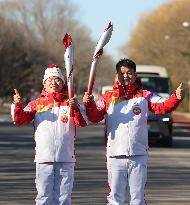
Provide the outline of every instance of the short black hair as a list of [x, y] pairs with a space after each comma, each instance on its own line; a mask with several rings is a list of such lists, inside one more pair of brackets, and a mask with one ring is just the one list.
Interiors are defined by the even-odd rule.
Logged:
[[136, 65], [132, 60], [126, 58], [120, 59], [116, 65], [116, 68], [117, 74], [122, 66], [126, 67], [130, 69], [133, 69], [136, 73]]

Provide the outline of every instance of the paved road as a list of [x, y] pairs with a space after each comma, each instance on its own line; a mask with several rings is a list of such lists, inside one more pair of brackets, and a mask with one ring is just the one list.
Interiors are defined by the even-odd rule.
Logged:
[[[174, 148], [151, 147], [149, 155], [149, 164], [148, 179], [146, 191], [146, 198], [149, 205], [190, 205], [190, 128], [184, 128], [180, 129], [179, 127], [174, 129]], [[34, 204], [34, 200], [36, 192], [34, 180], [35, 176], [35, 166], [33, 162], [34, 150], [34, 146], [32, 136], [33, 129], [31, 126], [18, 128], [8, 123], [0, 124], [0, 205], [27, 205]], [[73, 194], [73, 205], [106, 205], [106, 196], [109, 192], [106, 181], [105, 148], [103, 140], [103, 131], [104, 127], [101, 125], [91, 125], [86, 128], [78, 129], [78, 137], [76, 141], [77, 159], [75, 175], [75, 180]]]

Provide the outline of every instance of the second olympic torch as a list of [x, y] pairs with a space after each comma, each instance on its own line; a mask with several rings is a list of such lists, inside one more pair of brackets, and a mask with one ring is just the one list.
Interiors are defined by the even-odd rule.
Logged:
[[96, 71], [96, 67], [100, 57], [102, 56], [103, 52], [103, 48], [109, 41], [111, 37], [113, 29], [113, 24], [112, 26], [111, 21], [105, 29], [97, 44], [93, 57], [91, 66], [89, 79], [87, 92], [90, 96], [92, 93], [93, 87], [95, 79]]
[[[67, 33], [66, 33], [63, 39], [63, 43], [66, 49], [64, 56], [66, 71], [67, 80], [68, 92], [69, 99], [74, 97], [74, 91], [73, 74], [73, 67], [74, 51], [74, 47], [73, 45], [71, 36]], [[72, 115], [72, 108], [71, 110], [71, 117]]]

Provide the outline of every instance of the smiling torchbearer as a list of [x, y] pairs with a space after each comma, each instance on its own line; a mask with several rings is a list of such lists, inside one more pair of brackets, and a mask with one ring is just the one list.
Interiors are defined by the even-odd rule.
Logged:
[[[68, 92], [69, 99], [73, 98], [74, 96], [74, 91], [73, 74], [73, 67], [74, 51], [74, 47], [73, 45], [71, 36], [67, 33], [66, 33], [63, 39], [63, 43], [66, 49], [64, 56], [66, 71], [67, 78]], [[72, 115], [72, 107], [71, 109], [71, 117]]]
[[89, 79], [87, 92], [89, 95], [92, 94], [93, 87], [95, 79], [96, 71], [96, 67], [100, 57], [102, 56], [103, 52], [103, 48], [109, 41], [111, 37], [113, 29], [113, 24], [112, 26], [111, 21], [105, 29], [97, 44], [93, 57], [91, 66]]

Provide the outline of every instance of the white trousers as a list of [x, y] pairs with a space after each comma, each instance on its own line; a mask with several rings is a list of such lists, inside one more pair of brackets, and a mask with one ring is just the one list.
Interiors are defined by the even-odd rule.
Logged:
[[73, 163], [52, 162], [54, 163], [36, 163], [36, 186], [37, 190], [36, 205], [71, 205], [71, 195], [73, 186], [74, 176], [74, 163]]
[[123, 205], [125, 204], [127, 192], [129, 193], [130, 201], [130, 205], [146, 205], [146, 202], [144, 196], [144, 190], [147, 178], [147, 156], [128, 156], [130, 157], [122, 156], [117, 156], [119, 157], [114, 157], [112, 158], [108, 157], [107, 160], [108, 178], [108, 182], [110, 189], [110, 193], [108, 197], [107, 196], [108, 201], [108, 205]]

